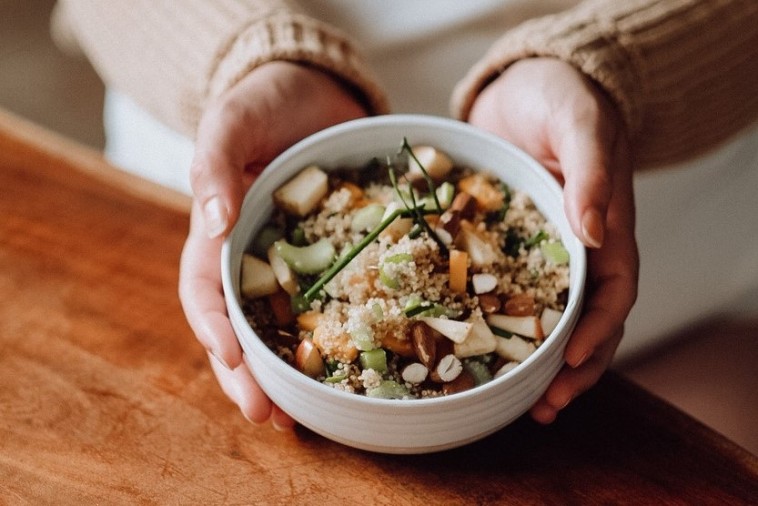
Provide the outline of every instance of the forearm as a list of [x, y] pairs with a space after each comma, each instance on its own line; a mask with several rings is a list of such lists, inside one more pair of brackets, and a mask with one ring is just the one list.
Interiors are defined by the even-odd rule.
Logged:
[[554, 57], [569, 62], [600, 86], [612, 99], [621, 113], [627, 126], [638, 166], [649, 166], [681, 160], [710, 148], [754, 122], [758, 115], [758, 3], [751, 0], [633, 0], [622, 2], [611, 0], [591, 0], [563, 13], [525, 23], [503, 36], [457, 87], [453, 99], [454, 114], [465, 119], [478, 93], [511, 64], [520, 59], [538, 56]]
[[295, 12], [285, 0], [248, 0], [243, 2], [227, 0], [189, 0], [177, 3], [171, 0], [133, 0], [129, 2], [106, 2], [99, 0], [61, 0], [62, 10], [79, 44], [107, 85], [130, 96], [164, 123], [188, 136], [193, 136], [202, 112], [210, 101], [222, 94], [258, 66], [273, 60], [292, 61], [314, 66], [333, 74], [357, 95], [371, 113], [385, 112], [387, 107], [384, 96], [351, 44], [342, 34], [324, 24]]

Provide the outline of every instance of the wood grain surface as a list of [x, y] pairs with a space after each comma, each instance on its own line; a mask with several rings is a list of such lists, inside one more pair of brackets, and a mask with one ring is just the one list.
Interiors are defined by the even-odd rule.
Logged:
[[347, 448], [300, 428], [286, 433], [248, 423], [222, 394], [211, 373], [203, 351], [187, 326], [177, 296], [178, 262], [188, 223], [184, 200], [171, 194], [160, 204], [161, 190], [121, 176], [103, 177], [113, 172], [99, 157], [7, 114], [0, 114], [0, 504], [384, 504], [393, 506], [423, 504], [756, 504], [758, 500], [758, 460], [720, 436], [611, 372], [566, 410], [552, 426], [542, 428], [525, 417], [492, 436], [464, 448], [423, 456], [378, 455]]

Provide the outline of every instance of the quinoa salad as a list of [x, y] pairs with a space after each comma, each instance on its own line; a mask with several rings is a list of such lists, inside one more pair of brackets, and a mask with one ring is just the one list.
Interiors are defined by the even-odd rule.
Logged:
[[554, 225], [547, 221], [526, 193], [511, 187], [489, 174], [486, 167], [462, 167], [436, 146], [412, 146], [404, 139], [399, 153], [392, 153], [384, 160], [370, 159], [362, 166], [326, 170], [314, 164], [305, 168], [273, 193], [273, 215], [252, 240], [242, 260], [241, 289], [243, 311], [251, 327], [277, 356], [311, 378], [335, 389], [376, 398], [415, 399], [450, 395], [477, 387], [517, 367], [547, 339], [562, 316], [568, 298], [570, 257]]

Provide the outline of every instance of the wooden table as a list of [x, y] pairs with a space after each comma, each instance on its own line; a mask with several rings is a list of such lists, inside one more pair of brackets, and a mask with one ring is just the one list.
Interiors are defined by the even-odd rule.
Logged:
[[202, 350], [185, 322], [177, 296], [178, 260], [188, 224], [187, 199], [115, 172], [94, 153], [4, 112], [0, 117], [0, 504], [385, 504], [394, 506], [417, 504], [756, 504], [758, 500], [758, 459], [613, 373], [568, 408], [551, 427], [540, 427], [525, 417], [495, 435], [464, 448], [423, 456], [376, 455], [344, 447], [300, 428], [287, 434], [247, 423], [218, 388]]

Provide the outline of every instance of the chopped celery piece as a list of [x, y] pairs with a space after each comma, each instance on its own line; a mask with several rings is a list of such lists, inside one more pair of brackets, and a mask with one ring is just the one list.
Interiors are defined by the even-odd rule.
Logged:
[[393, 289], [398, 289], [400, 285], [397, 279], [387, 274], [383, 268], [380, 268], [379, 274], [379, 278], [382, 283], [387, 287]]
[[384, 317], [384, 314], [381, 306], [379, 303], [375, 303], [371, 306], [371, 310], [374, 317], [375, 321], [382, 321]]
[[569, 254], [561, 242], [549, 242], [541, 245], [541, 252], [546, 261], [555, 265], [562, 265], [569, 262]]
[[473, 376], [476, 386], [486, 383], [492, 380], [493, 377], [486, 365], [480, 361], [476, 360], [465, 360], [463, 363], [463, 367]]
[[302, 294], [297, 294], [291, 297], [291, 307], [294, 314], [300, 314], [307, 311], [311, 309], [311, 304]]
[[372, 369], [379, 373], [383, 373], [387, 371], [387, 359], [385, 350], [381, 348], [371, 350], [363, 351], [359, 355], [360, 364], [363, 369]]
[[414, 293], [408, 297], [408, 298], [404, 307], [404, 311], [407, 311], [416, 307], [420, 305], [423, 301], [419, 295]]
[[293, 230], [291, 234], [291, 243], [294, 245], [299, 247], [306, 246], [308, 243], [305, 236], [305, 233], [302, 227], [299, 226]]
[[408, 395], [409, 393], [408, 389], [403, 385], [393, 380], [384, 380], [377, 387], [367, 390], [366, 395], [367, 397], [384, 399], [401, 399]]
[[548, 235], [544, 230], [540, 230], [531, 237], [524, 242], [524, 245], [527, 249], [539, 244], [544, 240], [548, 239]]
[[294, 271], [301, 274], [316, 274], [321, 272], [328, 268], [334, 259], [335, 255], [335, 250], [332, 244], [326, 239], [320, 239], [319, 241], [308, 246], [298, 247], [288, 243], [283, 240], [279, 240], [274, 243], [277, 252]]
[[497, 336], [502, 337], [507, 339], [512, 338], [514, 334], [503, 329], [494, 326], [490, 326], [490, 330]]
[[413, 260], [413, 256], [408, 253], [399, 253], [392, 255], [388, 256], [384, 261], [386, 263], [395, 263], [395, 264], [399, 263], [408, 262]]
[[385, 212], [385, 207], [377, 203], [373, 203], [365, 206], [354, 213], [351, 225], [351, 230], [355, 232], [360, 232], [372, 230], [374, 228], [380, 223]]
[[262, 258], [266, 258], [268, 249], [278, 240], [284, 238], [284, 231], [281, 229], [272, 225], [267, 225], [262, 228], [254, 238], [251, 245], [251, 252], [255, 255]]
[[343, 381], [343, 380], [347, 378], [347, 373], [342, 372], [344, 373], [335, 374], [325, 379], [324, 382], [329, 383], [339, 383]]
[[367, 325], [361, 324], [349, 331], [353, 343], [358, 350], [365, 351], [374, 350], [376, 347], [374, 343], [374, 334], [372, 329]]
[[442, 209], [447, 209], [451, 204], [454, 196], [455, 190], [454, 185], [446, 181], [441, 184], [436, 190], [436, 194], [439, 202]]
[[403, 310], [406, 317], [423, 316], [438, 317], [442, 316], [453, 317], [457, 316], [457, 312], [451, 310], [445, 306], [422, 300], [417, 297], [410, 297]]
[[412, 261], [414, 257], [410, 254], [406, 253], [398, 253], [385, 258], [383, 263], [379, 270], [379, 278], [382, 283], [389, 288], [396, 289], [400, 287], [399, 281], [385, 270], [384, 265], [387, 264], [397, 264]]

